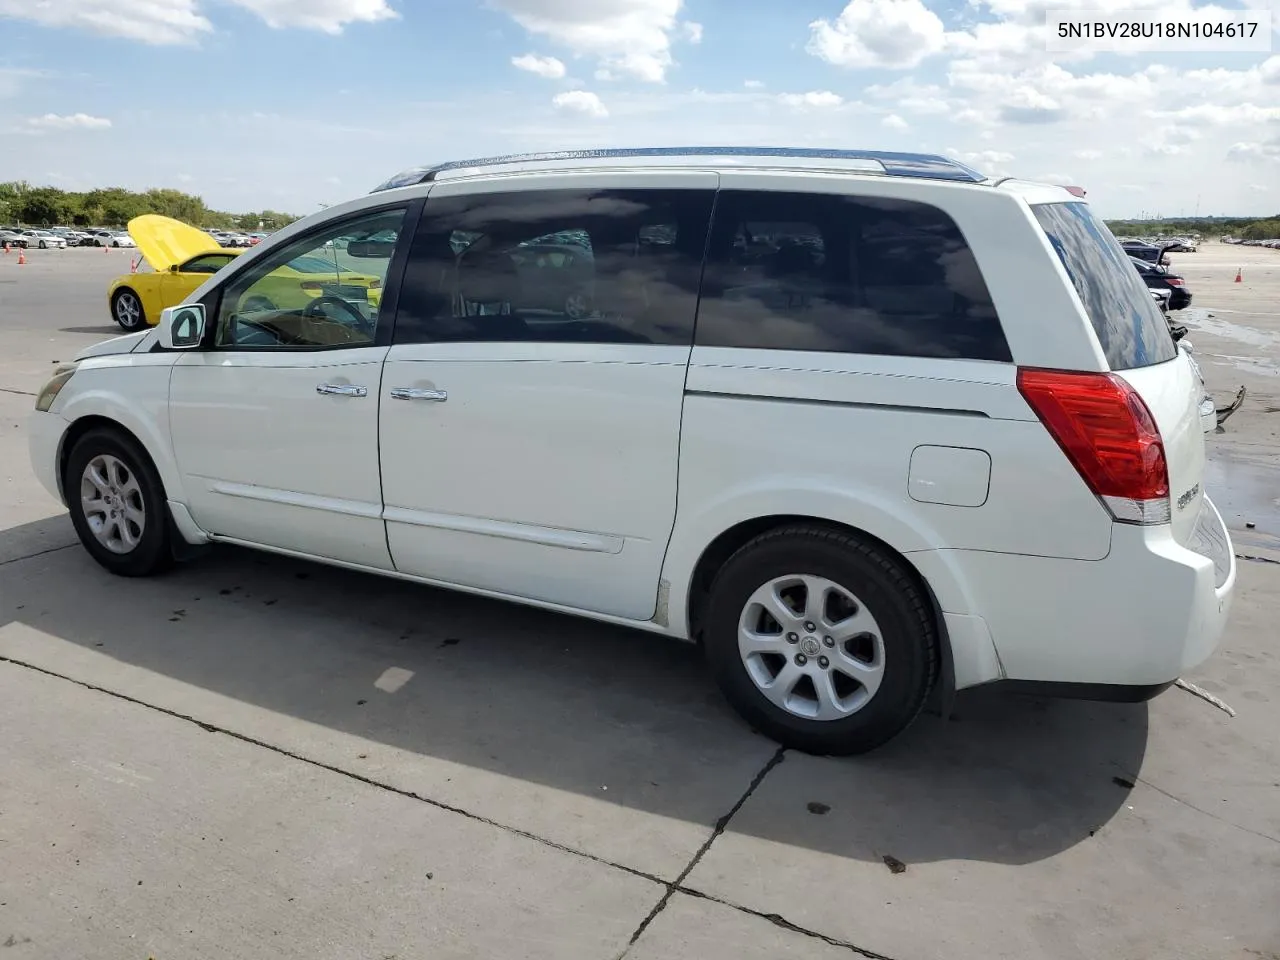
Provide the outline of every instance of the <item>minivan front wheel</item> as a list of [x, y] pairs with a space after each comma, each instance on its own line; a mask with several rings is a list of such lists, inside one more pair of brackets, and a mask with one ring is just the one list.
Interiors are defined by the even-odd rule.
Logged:
[[166, 499], [161, 481], [148, 456], [130, 438], [110, 429], [92, 429], [77, 440], [66, 461], [63, 488], [73, 525], [85, 549], [106, 569], [121, 576], [149, 576], [172, 565]]
[[938, 674], [938, 634], [927, 598], [914, 577], [881, 547], [846, 532], [820, 526], [798, 525], [774, 529], [751, 540], [729, 559], [713, 582], [704, 625], [705, 651], [713, 673], [726, 697], [752, 726], [787, 747], [822, 755], [847, 755], [873, 750], [904, 730], [920, 712]]

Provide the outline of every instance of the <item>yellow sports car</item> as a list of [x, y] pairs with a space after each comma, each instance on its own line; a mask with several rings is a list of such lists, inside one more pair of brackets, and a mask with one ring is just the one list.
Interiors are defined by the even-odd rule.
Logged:
[[[141, 257], [154, 272], [129, 273], [111, 281], [107, 294], [112, 317], [121, 328], [131, 333], [157, 323], [163, 309], [180, 304], [214, 273], [246, 251], [237, 249], [224, 249], [211, 235], [174, 219], [150, 214], [131, 219], [127, 230], [137, 244]], [[301, 309], [316, 298], [337, 290], [357, 288], [375, 309], [381, 300], [381, 277], [343, 270], [334, 260], [313, 253], [297, 257], [256, 280], [241, 310]]]

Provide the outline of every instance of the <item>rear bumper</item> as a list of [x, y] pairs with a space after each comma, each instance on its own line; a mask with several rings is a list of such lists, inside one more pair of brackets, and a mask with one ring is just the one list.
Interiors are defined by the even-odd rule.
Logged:
[[[1206, 496], [1192, 542], [1186, 547], [1174, 541], [1170, 528], [1115, 524], [1109, 556], [1096, 562], [971, 551], [948, 551], [951, 568], [961, 574], [963, 596], [948, 596], [936, 590], [943, 612], [977, 615], [986, 624], [999, 661], [999, 675], [986, 678], [1061, 684], [1146, 688], [1148, 697], [1207, 659], [1219, 645], [1227, 621], [1236, 578], [1236, 564], [1230, 537], [1216, 508]], [[1058, 688], [1067, 696], [1083, 696], [1085, 688]], [[918, 564], [930, 580], [929, 562]], [[1098, 700], [1104, 691], [1094, 689], [1088, 696]]]
[[1183, 288], [1169, 288], [1170, 295], [1169, 304], [1169, 310], [1179, 310], [1184, 309], [1190, 306], [1193, 298], [1191, 292]]
[[28, 442], [30, 461], [36, 477], [49, 493], [65, 505], [65, 501], [58, 474], [58, 465], [61, 442], [69, 422], [55, 413], [33, 411], [28, 420]]

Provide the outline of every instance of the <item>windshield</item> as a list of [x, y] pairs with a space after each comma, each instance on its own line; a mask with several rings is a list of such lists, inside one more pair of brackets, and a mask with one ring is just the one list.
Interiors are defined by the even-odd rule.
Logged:
[[1126, 252], [1104, 224], [1094, 216], [1088, 204], [1080, 202], [1033, 205], [1033, 212], [1065, 267], [1096, 333], [1111, 370], [1125, 370], [1154, 365], [1173, 359], [1178, 354], [1167, 324]]

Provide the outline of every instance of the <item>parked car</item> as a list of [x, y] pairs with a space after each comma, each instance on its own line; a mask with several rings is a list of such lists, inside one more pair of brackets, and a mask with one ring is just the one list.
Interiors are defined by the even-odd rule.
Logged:
[[[67, 506], [83, 547], [109, 572], [144, 577], [207, 541], [236, 543], [511, 600], [699, 642], [724, 695], [755, 728], [794, 748], [827, 754], [867, 751], [903, 731], [933, 693], [995, 682], [1044, 693], [1138, 700], [1151, 697], [1211, 655], [1223, 631], [1237, 574], [1231, 539], [1205, 488], [1202, 385], [1126, 255], [1086, 202], [1060, 186], [984, 177], [943, 156], [826, 150], [662, 148], [477, 160], [406, 172], [372, 193], [300, 220], [215, 273], [149, 329], [84, 350], [39, 391], [28, 444], [37, 476]], [[568, 230], [586, 234], [592, 254], [594, 300], [585, 316], [526, 309], [520, 271], [508, 250]], [[263, 311], [252, 302], [299, 258], [354, 264], [388, 286], [382, 308], [321, 284], [314, 297]]]
[[110, 247], [136, 247], [136, 243], [127, 230], [123, 231], [112, 231], [109, 243]]
[[1125, 251], [1129, 256], [1162, 266], [1167, 266], [1169, 262], [1164, 247], [1149, 243], [1125, 241], [1122, 245]]
[[6, 244], [11, 247], [24, 248], [28, 247], [28, 240], [24, 235], [16, 231], [7, 229], [0, 229], [0, 247]]
[[[158, 215], [145, 215], [130, 221], [129, 230], [151, 272], [129, 273], [117, 277], [108, 285], [107, 298], [112, 317], [124, 331], [131, 332], [156, 324], [164, 308], [180, 304], [213, 274], [230, 263], [243, 251], [225, 249], [209, 234], [176, 220]], [[380, 277], [347, 269], [332, 259], [300, 255], [262, 278], [242, 306], [246, 312], [263, 312], [302, 307], [321, 295], [342, 299], [365, 313], [380, 302]]]
[[89, 231], [90, 240], [88, 244], [96, 247], [111, 246], [117, 232], [112, 230], [101, 228], [96, 228]]
[[1184, 309], [1192, 303], [1192, 294], [1183, 277], [1168, 270], [1134, 257], [1130, 257], [1132, 263], [1149, 289], [1168, 291], [1168, 309], [1174, 311]]
[[50, 249], [66, 249], [68, 243], [64, 238], [46, 230], [29, 229], [22, 231], [27, 240], [27, 248]]

